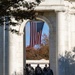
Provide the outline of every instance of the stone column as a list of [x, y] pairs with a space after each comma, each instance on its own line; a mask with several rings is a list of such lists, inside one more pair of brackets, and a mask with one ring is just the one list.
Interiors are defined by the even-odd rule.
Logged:
[[23, 68], [24, 70], [23, 65], [23, 34], [19, 34], [21, 35], [14, 33], [10, 32], [9, 35], [9, 75], [23, 75]]
[[57, 53], [56, 48], [56, 32], [55, 31], [57, 30], [51, 32], [50, 30], [50, 54], [49, 52], [50, 56], [49, 54], [50, 58], [49, 61], [50, 59], [50, 66], [53, 71], [54, 75], [57, 75], [57, 65], [56, 58], [57, 60], [56, 53]]
[[65, 61], [64, 63], [65, 57], [64, 59], [65, 52], [67, 49], [67, 38], [68, 40], [67, 35], [67, 17], [66, 12], [62, 11], [57, 11], [56, 14], [56, 52], [57, 50], [56, 54], [57, 52], [57, 57], [56, 62], [57, 60], [57, 65], [58, 73], [55, 75], [65, 75], [65, 63], [64, 65]]
[[75, 62], [74, 64], [75, 60], [75, 56], [74, 58], [75, 52], [75, 12], [70, 12], [69, 14], [70, 18], [69, 16], [69, 20], [68, 24], [69, 22], [68, 29], [69, 27], [68, 34], [68, 38], [69, 36], [68, 43], [69, 41], [68, 45], [69, 43], [69, 48], [68, 52], [70, 52], [69, 56], [68, 57], [70, 62], [69, 63], [67, 68], [66, 66], [66, 75], [75, 75], [75, 70], [74, 72], [75, 68]]
[[71, 51], [73, 51], [75, 47], [75, 13], [71, 13], [70, 16], [71, 14], [70, 22], [71, 20], [70, 29], [71, 35], [70, 33], [71, 41]]
[[72, 52], [74, 50], [75, 46], [75, 13], [74, 12], [70, 12], [68, 18], [68, 45], [69, 49], [68, 50]]

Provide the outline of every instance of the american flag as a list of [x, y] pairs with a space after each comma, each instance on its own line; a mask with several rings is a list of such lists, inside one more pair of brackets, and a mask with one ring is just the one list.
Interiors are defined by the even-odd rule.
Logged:
[[30, 21], [30, 46], [33, 47], [38, 44], [41, 44], [41, 39], [42, 31], [44, 23], [43, 21]]

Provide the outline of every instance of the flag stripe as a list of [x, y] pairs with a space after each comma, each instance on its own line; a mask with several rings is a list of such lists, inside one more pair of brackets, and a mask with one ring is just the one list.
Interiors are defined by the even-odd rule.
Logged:
[[30, 46], [33, 47], [37, 44], [41, 44], [41, 39], [42, 31], [44, 23], [45, 22], [39, 21], [31, 21], [30, 24]]

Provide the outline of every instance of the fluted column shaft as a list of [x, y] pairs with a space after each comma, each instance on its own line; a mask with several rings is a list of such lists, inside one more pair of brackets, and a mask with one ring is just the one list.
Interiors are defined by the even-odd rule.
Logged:
[[23, 34], [19, 35], [15, 33], [11, 33], [10, 31], [9, 36], [9, 75], [19, 75], [17, 74], [22, 75], [23, 75]]
[[58, 71], [58, 75], [65, 75], [65, 69], [63, 69], [64, 66], [63, 61], [65, 61], [61, 58], [64, 57], [65, 53], [65, 52], [67, 49], [67, 38], [68, 40], [67, 35], [67, 22], [66, 13], [62, 11], [57, 11], [56, 14], [56, 43], [57, 57], [57, 61]]

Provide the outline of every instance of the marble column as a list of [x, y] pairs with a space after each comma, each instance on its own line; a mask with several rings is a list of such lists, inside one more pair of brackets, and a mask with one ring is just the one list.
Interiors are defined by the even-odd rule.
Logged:
[[56, 14], [56, 46], [57, 56], [57, 60], [56, 58], [57, 63], [58, 73], [56, 74], [61, 75], [65, 75], [65, 65], [64, 58], [65, 60], [64, 54], [65, 56], [65, 52], [67, 49], [68, 42], [67, 39], [68, 39], [67, 36], [67, 17], [66, 12], [62, 11], [57, 11]]
[[50, 62], [50, 66], [53, 71], [54, 75], [58, 75], [57, 72], [57, 65], [56, 58], [57, 60], [56, 53], [57, 53], [56, 50], [56, 32], [52, 31], [51, 33], [50, 31], [50, 54], [49, 52], [50, 60], [49, 58]]
[[71, 21], [70, 28], [71, 36], [70, 34], [71, 40], [71, 49], [69, 50], [73, 51], [75, 47], [75, 13], [70, 14], [71, 16], [70, 22]]
[[69, 22], [68, 20], [69, 24], [68, 28], [69, 28], [68, 32], [69, 36], [68, 34], [69, 39], [68, 40], [69, 48], [68, 52], [70, 52], [69, 56], [68, 57], [70, 62], [68, 63], [68, 67], [66, 67], [66, 75], [75, 75], [75, 70], [74, 72], [75, 68], [75, 56], [74, 58], [75, 52], [75, 13], [74, 12], [70, 12], [69, 14], [70, 18], [69, 16]]
[[23, 34], [19, 34], [21, 35], [14, 33], [10, 32], [9, 35], [9, 75], [23, 75], [23, 68], [24, 70], [23, 63]]

